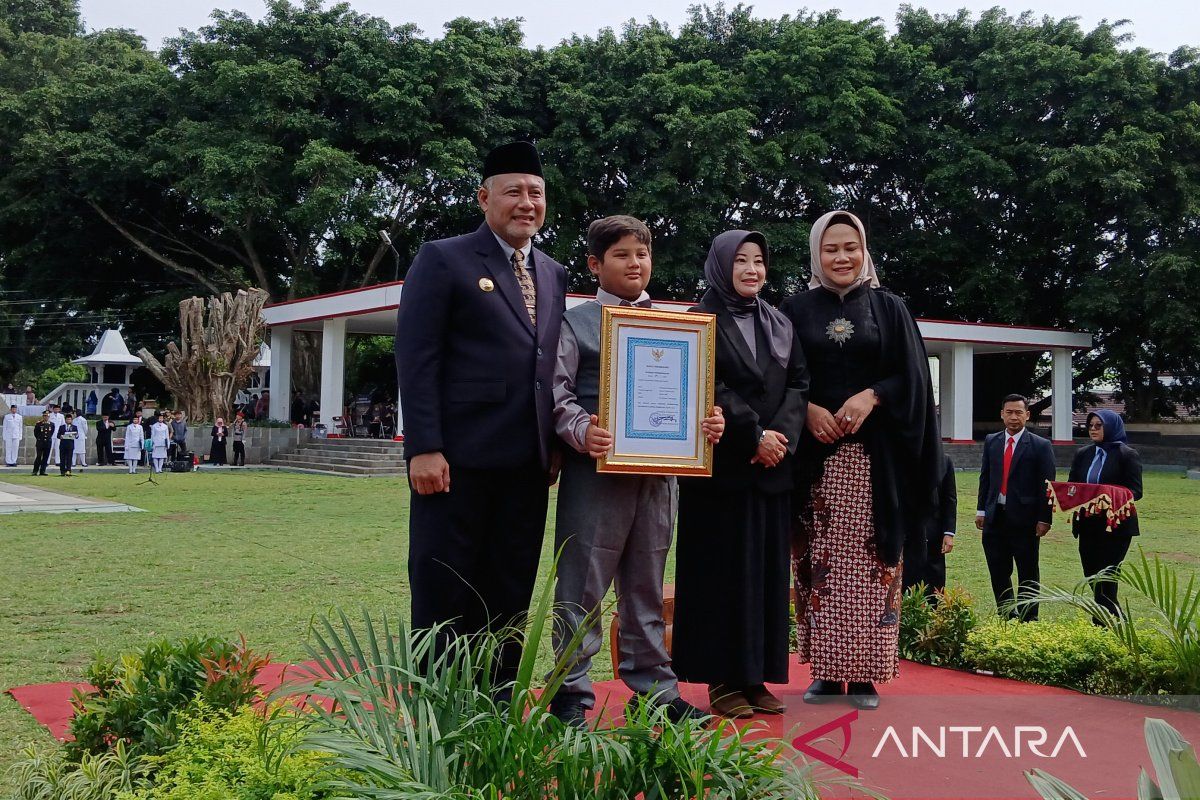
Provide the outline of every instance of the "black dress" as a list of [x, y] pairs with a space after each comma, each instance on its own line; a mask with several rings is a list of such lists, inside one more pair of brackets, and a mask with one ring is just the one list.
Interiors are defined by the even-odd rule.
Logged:
[[780, 308], [791, 318], [810, 369], [810, 401], [834, 414], [849, 397], [871, 387], [881, 401], [855, 434], [825, 445], [805, 431], [800, 448], [795, 497], [798, 514], [794, 547], [797, 577], [797, 630], [802, 660], [810, 662], [814, 679], [841, 681], [886, 681], [896, 676], [902, 557], [917, 567], [924, 562], [925, 529], [934, 510], [934, 499], [944, 468], [925, 349], [915, 322], [902, 302], [890, 293], [862, 286], [842, 298], [827, 289], [814, 289], [789, 298]]
[[[1081, 563], [1085, 577], [1094, 576], [1104, 569], [1117, 566], [1123, 561], [1131, 545], [1132, 537], [1140, 534], [1139, 518], [1135, 514], [1122, 520], [1109, 532], [1104, 516], [1080, 517], [1073, 521], [1072, 533], [1078, 540]], [[1098, 483], [1126, 487], [1132, 492], [1135, 501], [1143, 497], [1143, 480], [1141, 459], [1136, 450], [1123, 443], [1110, 450], [1100, 473]], [[1093, 444], [1079, 449], [1074, 458], [1068, 480], [1081, 483], [1087, 482], [1087, 475], [1095, 457], [1097, 446]], [[1118, 584], [1114, 581], [1100, 581], [1094, 588], [1094, 599], [1113, 613], [1120, 613], [1117, 602]]]
[[[707, 299], [693, 310], [717, 314], [716, 353], [716, 404], [721, 407], [727, 424], [722, 439], [714, 448], [713, 477], [680, 479], [678, 535], [672, 655], [674, 670], [681, 681], [743, 688], [788, 681], [790, 527], [793, 456], [803, 427], [808, 380], [802, 350], [794, 345], [787, 369], [774, 360], [760, 328], [754, 357], [736, 323], [722, 303]], [[765, 428], [782, 433], [788, 439], [788, 455], [774, 468], [749, 463], [757, 451], [759, 435]]]
[[209, 461], [209, 465], [225, 465], [227, 462], [227, 446], [226, 442], [229, 435], [229, 430], [228, 426], [214, 426], [211, 431], [211, 443]]

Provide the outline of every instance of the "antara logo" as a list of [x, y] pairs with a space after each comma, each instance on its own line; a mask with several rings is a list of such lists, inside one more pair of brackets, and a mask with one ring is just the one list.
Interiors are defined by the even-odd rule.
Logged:
[[[884, 732], [871, 757], [878, 758], [890, 742], [902, 758], [915, 758], [922, 755], [922, 744], [931, 756], [946, 758], [948, 750], [948, 737], [952, 745], [956, 736], [961, 740], [961, 757], [966, 758], [983, 758], [989, 753], [1010, 758], [1021, 758], [1023, 745], [1030, 754], [1044, 758], [1056, 758], [1067, 743], [1073, 746], [1080, 757], [1086, 758], [1087, 754], [1071, 726], [1066, 726], [1058, 738], [1051, 752], [1046, 753], [1039, 749], [1049, 741], [1049, 733], [1046, 728], [1039, 726], [1015, 726], [1007, 738], [998, 726], [939, 726], [936, 730], [936, 741], [922, 727], [914, 726], [911, 733], [911, 747], [906, 751], [904, 743], [894, 726], [889, 726]], [[972, 748], [972, 734], [980, 734], [977, 747]], [[952, 756], [956, 750], [949, 750]]]

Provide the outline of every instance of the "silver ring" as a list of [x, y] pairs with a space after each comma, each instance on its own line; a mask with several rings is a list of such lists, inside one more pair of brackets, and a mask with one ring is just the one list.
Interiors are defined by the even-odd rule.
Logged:
[[849, 422], [853, 422], [853, 420], [852, 416], [848, 415], [847, 414], [844, 418], [845, 421]]

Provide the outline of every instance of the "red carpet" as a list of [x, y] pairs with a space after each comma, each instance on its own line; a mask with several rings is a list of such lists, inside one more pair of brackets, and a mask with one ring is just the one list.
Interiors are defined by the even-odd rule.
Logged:
[[[859, 712], [845, 702], [808, 707], [800, 699], [809, 682], [808, 666], [793, 664], [790, 684], [773, 688], [790, 709], [783, 717], [758, 717], [750, 723], [765, 732], [796, 742], [823, 777], [836, 778], [857, 774], [858, 780], [892, 798], [993, 800], [1037, 797], [1022, 773], [1038, 767], [1066, 781], [1090, 797], [1135, 798], [1138, 773], [1143, 766], [1153, 775], [1153, 768], [1144, 744], [1143, 727], [1146, 716], [1165, 719], [1193, 744], [1200, 743], [1200, 714], [1084, 695], [1071, 691], [903, 662], [899, 680], [879, 688], [882, 700], [879, 710]], [[9, 693], [57, 738], [64, 738], [71, 713], [70, 696], [79, 683], [55, 683], [9, 689]], [[599, 715], [617, 719], [630, 692], [617, 680], [596, 685]], [[259, 674], [258, 684], [268, 691], [278, 687], [288, 666], [271, 664]], [[703, 708], [706, 704], [705, 686], [683, 685], [682, 696]], [[827, 797], [852, 796], [834, 787]]]

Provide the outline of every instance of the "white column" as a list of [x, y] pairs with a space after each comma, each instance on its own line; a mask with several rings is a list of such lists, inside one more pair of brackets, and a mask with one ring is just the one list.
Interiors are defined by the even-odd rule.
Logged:
[[290, 326], [273, 326], [270, 330], [270, 339], [271, 355], [269, 417], [276, 420], [287, 421], [290, 417], [291, 376], [293, 331]]
[[951, 355], [949, 380], [943, 372], [942, 386], [949, 384], [952, 388], [950, 397], [946, 399], [951, 410], [950, 441], [955, 442], [968, 443], [973, 441], [973, 375], [974, 347], [971, 343], [954, 342]]
[[941, 352], [937, 354], [939, 423], [943, 440], [950, 440], [954, 425], [953, 388], [954, 374], [952, 352]]
[[329, 433], [335, 433], [333, 417], [342, 415], [344, 407], [344, 381], [346, 325], [346, 319], [342, 317], [323, 320], [320, 378], [320, 422], [324, 424]]
[[1073, 440], [1072, 430], [1073, 398], [1072, 380], [1073, 376], [1072, 365], [1072, 351], [1064, 348], [1051, 350], [1052, 362], [1052, 441], [1057, 444], [1071, 444]]

